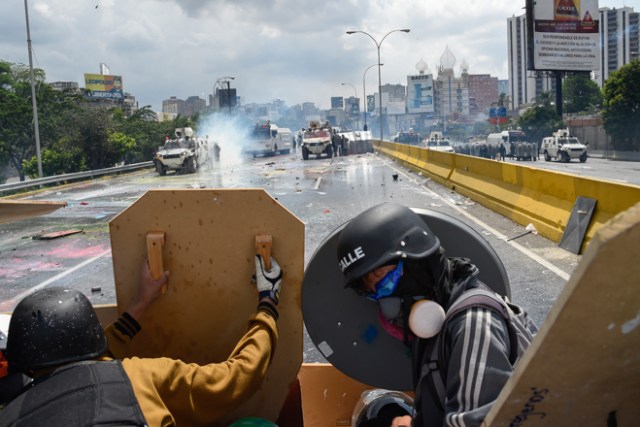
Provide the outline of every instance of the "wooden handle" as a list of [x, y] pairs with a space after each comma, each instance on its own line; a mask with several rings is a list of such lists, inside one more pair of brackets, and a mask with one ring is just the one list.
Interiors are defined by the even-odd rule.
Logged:
[[265, 270], [270, 270], [271, 266], [271, 260], [270, 262], [272, 243], [272, 235], [258, 235], [255, 237], [256, 253], [261, 255], [264, 260], [265, 266]]
[[[153, 231], [147, 233], [146, 241], [147, 245], [147, 255], [149, 267], [152, 277], [157, 280], [161, 277], [164, 271], [162, 250], [165, 242], [165, 233], [160, 231]], [[167, 284], [162, 286], [162, 293], [166, 292]]]

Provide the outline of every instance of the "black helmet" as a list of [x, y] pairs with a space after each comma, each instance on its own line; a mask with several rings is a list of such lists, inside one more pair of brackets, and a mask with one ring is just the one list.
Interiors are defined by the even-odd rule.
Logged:
[[414, 404], [412, 399], [404, 393], [397, 391], [393, 391], [382, 389], [374, 389], [363, 392], [359, 400], [355, 405], [351, 425], [355, 427], [386, 427], [390, 426], [394, 418], [409, 415], [413, 420], [414, 414]]
[[407, 207], [399, 204], [391, 203], [382, 203], [367, 210], [352, 219], [344, 228], [340, 234], [337, 244], [337, 254], [340, 267], [345, 277], [346, 286], [353, 286], [355, 282], [371, 271], [390, 262], [401, 258], [416, 259], [424, 258], [434, 253], [440, 246], [440, 241], [432, 232], [420, 216]]
[[76, 361], [92, 359], [106, 353], [107, 343], [104, 331], [89, 300], [80, 291], [61, 288], [51, 288], [37, 291], [26, 297], [16, 306], [10, 321], [7, 348], [7, 358], [11, 365], [24, 372], [30, 371]]

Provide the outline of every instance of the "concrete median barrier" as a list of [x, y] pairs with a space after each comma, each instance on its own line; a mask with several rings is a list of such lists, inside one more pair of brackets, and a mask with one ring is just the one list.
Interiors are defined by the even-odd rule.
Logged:
[[578, 196], [591, 198], [597, 201], [596, 208], [582, 245], [583, 250], [599, 228], [615, 215], [630, 208], [640, 200], [640, 187], [539, 169], [526, 165], [521, 165], [458, 154], [432, 151], [425, 148], [387, 142], [374, 141], [375, 149], [379, 152], [453, 190], [485, 206], [522, 225], [533, 224], [541, 235], [559, 243], [564, 232], [575, 202]]

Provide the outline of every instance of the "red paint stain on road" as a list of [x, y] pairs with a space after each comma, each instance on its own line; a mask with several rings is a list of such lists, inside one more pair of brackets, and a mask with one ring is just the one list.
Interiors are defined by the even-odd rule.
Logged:
[[110, 248], [105, 245], [97, 245], [86, 247], [77, 247], [72, 244], [66, 244], [58, 247], [50, 251], [45, 253], [44, 255], [53, 257], [70, 258], [76, 259], [79, 258], [91, 258], [99, 255], [103, 253]]

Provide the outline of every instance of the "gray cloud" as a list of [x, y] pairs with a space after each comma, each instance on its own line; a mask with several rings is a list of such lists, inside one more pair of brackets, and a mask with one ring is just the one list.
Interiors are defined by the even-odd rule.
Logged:
[[[283, 99], [290, 105], [310, 101], [328, 109], [330, 96], [353, 96], [353, 88], [341, 85], [342, 81], [353, 84], [362, 98], [362, 76], [365, 69], [377, 61], [377, 49], [372, 40], [362, 34], [346, 35], [348, 29], [366, 31], [378, 40], [390, 30], [407, 27], [411, 32], [390, 35], [381, 45], [383, 83], [406, 83], [406, 76], [416, 72], [415, 65], [422, 58], [434, 72], [441, 54], [448, 45], [460, 64], [464, 58], [469, 64], [471, 72], [507, 78], [507, 17], [523, 14], [524, 1], [502, 0], [452, 0], [445, 2], [418, 0], [330, 0], [322, 2], [305, 0], [138, 0], [131, 2], [112, 0], [29, 0], [30, 21], [37, 66], [46, 70], [49, 81], [74, 80], [83, 85], [83, 73], [96, 73], [100, 62], [108, 63], [113, 74], [123, 75], [125, 90], [136, 96], [140, 104], [160, 109], [162, 100], [174, 95], [181, 98], [202, 94], [207, 99], [217, 78], [224, 76], [235, 76], [234, 85], [245, 103]], [[0, 28], [0, 59], [28, 64], [23, 1], [7, 0], [2, 5], [3, 24]], [[367, 75], [367, 92], [372, 93], [377, 85], [377, 74], [372, 70]], [[622, 1], [600, 1], [601, 6], [622, 6]]]

